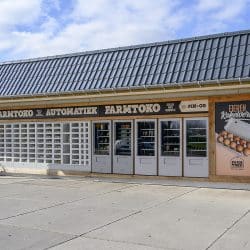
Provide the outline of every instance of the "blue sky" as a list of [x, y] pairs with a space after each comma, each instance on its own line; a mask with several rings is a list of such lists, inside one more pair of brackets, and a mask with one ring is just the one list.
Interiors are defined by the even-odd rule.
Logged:
[[249, 11], [250, 9], [250, 0], [128, 0], [8, 0], [0, 0], [0, 61], [4, 61], [45, 56], [90, 50], [169, 40], [216, 33], [249, 29], [250, 19]]

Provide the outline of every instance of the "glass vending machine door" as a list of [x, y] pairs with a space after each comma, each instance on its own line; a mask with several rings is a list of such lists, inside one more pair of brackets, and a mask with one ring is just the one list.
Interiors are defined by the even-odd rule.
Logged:
[[110, 132], [109, 123], [94, 123], [94, 130], [95, 138], [94, 145], [94, 154], [97, 155], [109, 155], [110, 147]]
[[159, 121], [159, 126], [160, 130], [159, 133], [160, 137], [159, 139], [161, 147], [160, 146], [159, 159], [159, 175], [170, 176], [182, 176], [182, 172], [181, 149], [181, 120], [179, 119], [165, 119]]
[[156, 175], [157, 173], [156, 162], [156, 120], [137, 120], [136, 123], [136, 150], [135, 169], [135, 173], [137, 174], [150, 175]]
[[185, 119], [185, 149], [184, 170], [184, 175], [194, 177], [208, 177], [208, 122], [207, 118], [197, 118], [193, 119]]
[[133, 166], [132, 147], [132, 129], [133, 131], [132, 125], [132, 121], [114, 121], [114, 150], [113, 171], [114, 173], [127, 174], [133, 174]]
[[111, 122], [109, 121], [107, 122], [93, 122], [93, 152], [92, 171], [94, 172], [107, 173], [111, 173], [111, 152], [110, 148], [111, 148], [110, 142], [111, 140], [110, 135], [111, 137], [111, 130], [110, 132], [111, 126]]

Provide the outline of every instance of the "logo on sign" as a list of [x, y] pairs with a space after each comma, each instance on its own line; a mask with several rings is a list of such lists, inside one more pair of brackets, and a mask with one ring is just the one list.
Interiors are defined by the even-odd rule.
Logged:
[[234, 157], [236, 158], [231, 159], [231, 169], [241, 170], [244, 169], [244, 159], [238, 157]]
[[43, 116], [43, 110], [39, 109], [37, 109], [36, 117], [37, 116]]
[[176, 112], [175, 105], [175, 103], [166, 103], [165, 113], [166, 112]]
[[196, 100], [192, 101], [181, 101], [179, 106], [180, 108], [181, 112], [207, 112], [208, 110], [208, 100]]

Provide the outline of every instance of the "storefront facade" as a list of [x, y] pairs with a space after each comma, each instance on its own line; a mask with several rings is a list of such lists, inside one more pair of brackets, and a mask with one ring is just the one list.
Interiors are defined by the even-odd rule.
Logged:
[[[71, 174], [85, 174], [94, 173], [117, 174], [176, 177], [183, 178], [193, 177], [224, 181], [250, 181], [250, 82], [244, 73], [241, 78], [232, 80], [214, 79], [201, 83], [196, 81], [195, 84], [177, 84], [173, 87], [156, 84], [152, 86], [136, 86], [136, 88], [110, 88], [106, 90], [101, 88], [93, 91], [46, 93], [34, 95], [3, 96], [0, 102], [0, 165], [3, 170], [10, 173]], [[248, 33], [244, 32], [239, 34], [231, 34], [215, 37], [201, 38], [192, 42], [194, 47], [197, 40], [200, 46], [204, 39], [206, 44], [211, 40], [240, 36], [240, 42]], [[245, 68], [241, 65], [241, 73], [245, 70], [249, 76], [250, 58], [247, 51], [250, 46], [247, 38], [244, 50], [244, 63], [249, 63]], [[199, 75], [202, 71], [202, 57], [205, 61], [206, 45], [203, 52], [196, 52], [196, 59], [201, 55]], [[181, 41], [179, 47], [179, 54], [183, 43], [188, 48], [188, 41]], [[71, 64], [70, 67], [79, 69], [80, 65]], [[217, 48], [217, 54], [220, 50], [220, 41]], [[187, 53], [190, 61], [192, 55]], [[213, 49], [208, 56], [212, 57]], [[193, 69], [198, 67], [194, 62]], [[227, 48], [222, 47], [225, 54]], [[53, 58], [50, 60], [58, 60], [61, 58]], [[185, 52], [182, 59], [184, 64]], [[174, 71], [181, 73], [180, 69]], [[160, 70], [165, 70], [163, 65]], [[153, 49], [151, 44], [149, 51]]]

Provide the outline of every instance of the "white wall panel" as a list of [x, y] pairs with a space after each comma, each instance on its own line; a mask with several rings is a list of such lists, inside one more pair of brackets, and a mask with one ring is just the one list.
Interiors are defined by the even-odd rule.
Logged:
[[50, 123], [50, 122], [36, 122], [32, 123], [18, 123], [0, 124], [0, 162], [2, 166], [25, 167], [45, 167], [49, 169], [63, 169], [89, 171], [91, 170], [90, 124], [90, 122], [65, 122], [61, 123], [57, 122]]

